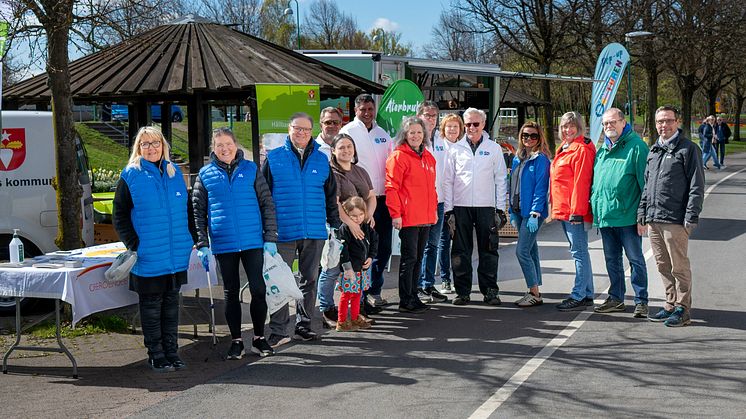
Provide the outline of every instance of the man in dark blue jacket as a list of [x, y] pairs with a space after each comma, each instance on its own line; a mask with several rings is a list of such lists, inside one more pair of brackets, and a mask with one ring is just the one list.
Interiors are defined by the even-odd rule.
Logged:
[[[278, 229], [278, 251], [286, 263], [291, 266], [297, 254], [300, 277], [299, 286], [305, 299], [296, 303], [295, 339], [305, 341], [318, 340], [318, 336], [310, 327], [315, 304], [320, 261], [324, 242], [327, 238], [326, 223], [336, 230], [340, 225], [337, 202], [336, 182], [326, 156], [318, 150], [317, 144], [310, 139], [314, 120], [306, 113], [296, 113], [290, 118], [289, 134], [284, 145], [270, 151], [262, 170], [271, 190], [276, 209]], [[271, 314], [269, 324], [271, 332], [268, 342], [274, 348], [291, 341], [286, 329], [290, 322], [288, 305]]]
[[717, 150], [720, 162], [720, 167], [725, 168], [724, 160], [726, 144], [727, 144], [731, 135], [731, 131], [729, 127], [725, 121], [722, 117], [718, 116], [716, 126], [716, 134], [718, 150]]

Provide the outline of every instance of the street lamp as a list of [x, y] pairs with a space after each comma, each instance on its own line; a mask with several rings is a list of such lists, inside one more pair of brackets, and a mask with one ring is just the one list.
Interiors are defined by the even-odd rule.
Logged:
[[625, 47], [630, 55], [630, 62], [628, 66], [628, 103], [629, 107], [628, 111], [629, 115], [629, 122], [633, 130], [634, 128], [634, 116], [632, 100], [632, 62], [631, 55], [629, 47], [632, 38], [636, 38], [653, 36], [654, 34], [650, 32], [646, 31], [633, 31], [625, 34]]
[[386, 39], [386, 33], [384, 29], [383, 28], [379, 28], [379, 30], [377, 34], [373, 36], [373, 41], [375, 42], [382, 41], [383, 48], [383, 54], [386, 55], [386, 46], [387, 48]]
[[288, 1], [288, 6], [283, 12], [283, 16], [291, 16], [294, 14], [296, 15], [297, 23], [296, 27], [297, 29], [297, 47], [300, 51], [301, 47], [300, 34], [299, 6], [297, 0], [291, 0], [295, 2], [296, 8], [296, 12], [294, 13], [291, 7], [291, 1]]

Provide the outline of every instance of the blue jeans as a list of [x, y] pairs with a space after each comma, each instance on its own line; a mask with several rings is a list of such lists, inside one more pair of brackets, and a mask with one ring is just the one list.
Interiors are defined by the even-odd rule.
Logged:
[[335, 307], [334, 295], [336, 282], [341, 271], [339, 266], [337, 266], [321, 272], [318, 281], [318, 296], [319, 308], [321, 312], [326, 311]]
[[[527, 224], [529, 217], [523, 218], [520, 214], [516, 214], [519, 225], [518, 240], [516, 248], [516, 255], [520, 265], [528, 288], [536, 286], [542, 285], [540, 261], [538, 251], [537, 239], [538, 231], [532, 233], [527, 229]], [[543, 218], [539, 217], [538, 222], [540, 228], [543, 222]]]
[[437, 220], [435, 224], [430, 227], [429, 234], [424, 253], [420, 277], [420, 286], [422, 289], [434, 286], [435, 280], [435, 270], [439, 252], [439, 244], [444, 222], [444, 203], [438, 203], [437, 208]]
[[594, 290], [593, 277], [590, 254], [588, 248], [588, 235], [585, 229], [584, 223], [574, 224], [567, 221], [561, 221], [563, 229], [570, 245], [570, 251], [575, 263], [575, 268], [576, 272], [574, 286], [571, 293], [571, 298], [578, 300], [594, 297]]
[[716, 151], [714, 146], [711, 146], [708, 151], [704, 152], [703, 153], [703, 163], [706, 168], [707, 164], [710, 158], [712, 158], [715, 167], [719, 169], [720, 169], [720, 165]]
[[608, 227], [600, 228], [604, 251], [606, 266], [610, 282], [609, 297], [623, 302], [626, 290], [622, 250], [626, 255], [631, 267], [631, 282], [635, 295], [634, 304], [648, 303], [648, 295], [647, 288], [648, 284], [647, 269], [642, 250], [642, 237], [638, 235], [636, 225], [621, 227]]

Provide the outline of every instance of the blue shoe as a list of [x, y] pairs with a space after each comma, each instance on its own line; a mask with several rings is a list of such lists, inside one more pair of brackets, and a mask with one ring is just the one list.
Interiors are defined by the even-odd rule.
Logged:
[[665, 326], [670, 327], [679, 327], [688, 325], [691, 321], [689, 313], [684, 307], [676, 307], [672, 314], [668, 318], [664, 323]]
[[662, 322], [668, 319], [673, 313], [673, 311], [668, 311], [664, 309], [666, 308], [662, 308], [661, 310], [654, 314], [648, 316], [648, 320], [650, 321], [657, 322]]

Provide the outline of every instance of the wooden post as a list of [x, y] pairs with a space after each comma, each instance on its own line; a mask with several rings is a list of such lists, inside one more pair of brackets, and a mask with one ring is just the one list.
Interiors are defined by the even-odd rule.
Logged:
[[160, 105], [161, 109], [161, 130], [165, 138], [170, 146], [172, 143], [172, 127], [171, 112], [172, 102], [164, 102]]
[[258, 108], [256, 94], [256, 88], [253, 89], [253, 94], [248, 101], [251, 124], [252, 155], [254, 163], [258, 165], [260, 164], [260, 152], [261, 148], [259, 132], [259, 123]]
[[190, 173], [196, 174], [203, 165], [205, 145], [205, 134], [204, 119], [205, 107], [202, 102], [202, 94], [195, 93], [187, 100], [188, 117], [189, 169]]

